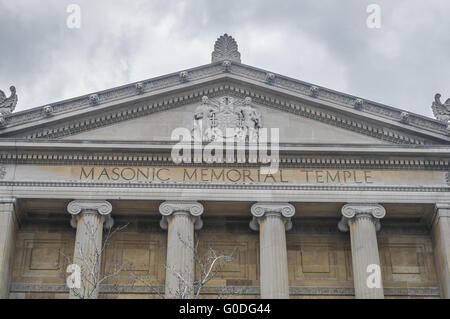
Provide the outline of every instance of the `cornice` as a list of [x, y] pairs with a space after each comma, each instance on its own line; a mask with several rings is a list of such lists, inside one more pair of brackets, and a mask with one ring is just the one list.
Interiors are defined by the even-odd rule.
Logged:
[[320, 105], [316, 105], [312, 102], [292, 101], [292, 99], [276, 96], [263, 90], [243, 86], [242, 84], [230, 82], [220, 82], [199, 87], [174, 94], [145, 101], [130, 103], [117, 107], [108, 107], [96, 110], [92, 109], [89, 113], [53, 123], [49, 122], [45, 126], [41, 125], [34, 128], [27, 128], [14, 134], [27, 139], [57, 139], [132, 119], [193, 103], [198, 103], [203, 95], [214, 97], [222, 94], [226, 94], [240, 98], [250, 96], [255, 103], [284, 111], [368, 136], [396, 144], [432, 144], [437, 142], [433, 140], [437, 136], [421, 137], [421, 132], [408, 133], [397, 129], [387, 123], [377, 123], [375, 119], [364, 118], [351, 114], [342, 114], [337, 110], [326, 109]]
[[[202, 163], [182, 164], [175, 164], [172, 160], [170, 154], [174, 142], [114, 142], [110, 144], [106, 141], [48, 141], [38, 140], [34, 141], [0, 140], [0, 163], [5, 164], [77, 165], [148, 166], [152, 165], [171, 166], [202, 166]], [[442, 146], [426, 146], [416, 147], [404, 145], [351, 145], [347, 144], [325, 145], [283, 143], [279, 145], [280, 152], [279, 167], [306, 168], [375, 169], [441, 170], [450, 171], [450, 148]], [[261, 165], [245, 163], [243, 164], [215, 163], [206, 165], [210, 167], [256, 167]]]
[[[425, 136], [429, 134], [431, 138], [449, 140], [446, 126], [439, 121], [415, 114], [409, 113], [405, 122], [405, 111], [355, 97], [276, 74], [272, 73], [274, 78], [267, 82], [267, 71], [235, 62], [226, 68], [221, 62], [217, 62], [177, 73], [133, 83], [119, 87], [52, 104], [49, 116], [48, 105], [12, 114], [4, 117], [6, 124], [0, 135], [10, 134], [15, 131], [14, 127], [29, 123], [38, 125], [54, 123], [57, 118], [64, 115], [74, 115], [79, 116], [103, 109], [106, 113], [50, 130], [37, 130], [26, 138], [58, 138], [76, 133], [84, 130], [111, 124], [119, 121], [141, 116], [193, 101], [198, 101], [202, 95], [212, 96], [220, 91], [227, 92], [227, 84], [214, 87], [205, 90], [201, 89], [157, 101], [144, 105], [136, 105], [141, 101], [156, 95], [188, 88], [215, 79], [233, 78], [250, 80], [264, 90], [276, 91], [280, 89], [296, 94], [308, 103], [295, 102], [277, 97], [272, 94], [249, 91], [230, 84], [228, 90], [237, 93], [246, 94], [252, 97], [256, 103], [269, 105], [297, 114], [395, 143], [424, 144], [425, 140], [400, 131], [412, 131]], [[378, 120], [396, 126], [398, 130], [382, 125], [363, 123], [364, 121], [352, 119], [352, 114], [362, 117], [375, 115]], [[110, 108], [126, 103], [133, 104], [128, 109], [110, 113]], [[330, 102], [335, 106], [335, 112], [317, 107]], [[317, 93], [311, 96], [311, 87], [317, 88]], [[94, 94], [96, 103], [92, 103]], [[179, 75], [186, 72], [186, 77]]]
[[67, 188], [90, 188], [94, 189], [98, 188], [109, 189], [134, 189], [138, 188], [147, 189], [204, 189], [237, 190], [270, 190], [274, 191], [278, 190], [307, 191], [334, 191], [339, 192], [344, 191], [349, 192], [353, 191], [360, 192], [420, 192], [426, 193], [430, 192], [437, 193], [443, 192], [446, 193], [450, 192], [450, 187], [423, 187], [419, 186], [415, 187], [403, 186], [325, 186], [294, 184], [255, 183], [248, 182], [242, 183], [180, 182], [158, 182], [154, 181], [148, 182], [143, 181], [131, 182], [89, 182], [73, 180], [71, 181], [0, 181], [0, 186], [13, 187]]

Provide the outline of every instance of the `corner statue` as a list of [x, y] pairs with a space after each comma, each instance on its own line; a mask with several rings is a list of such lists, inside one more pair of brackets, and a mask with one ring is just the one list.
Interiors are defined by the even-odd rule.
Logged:
[[0, 92], [0, 114], [9, 114], [13, 112], [16, 106], [18, 99], [17, 95], [16, 94], [16, 90], [14, 86], [11, 86], [10, 89], [11, 93], [10, 97], [7, 98], [5, 94], [1, 89]]
[[228, 96], [223, 97], [218, 101], [211, 101], [207, 96], [203, 96], [201, 105], [198, 106], [194, 114], [194, 126], [192, 134], [195, 141], [209, 142], [218, 141], [254, 142], [255, 144], [258, 140], [258, 129], [262, 127], [262, 120], [261, 113], [251, 105], [252, 102], [250, 97], [246, 97], [244, 101], [237, 101], [233, 98]]
[[441, 94], [439, 94], [439, 93], [435, 95], [435, 100], [432, 105], [432, 108], [434, 116], [439, 120], [450, 124], [450, 98], [446, 100], [446, 101], [443, 105], [441, 101], [440, 102]]

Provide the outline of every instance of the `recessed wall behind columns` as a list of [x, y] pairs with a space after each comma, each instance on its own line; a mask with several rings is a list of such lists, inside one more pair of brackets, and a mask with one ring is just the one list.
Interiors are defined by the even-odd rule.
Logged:
[[[338, 218], [297, 218], [293, 220], [294, 228], [287, 233], [288, 267], [291, 298], [353, 298], [352, 264], [349, 233], [339, 233], [337, 226]], [[167, 232], [159, 228], [159, 217], [133, 219], [122, 217], [116, 219], [116, 226], [131, 222], [127, 227], [113, 236], [103, 256], [102, 274], [111, 273], [116, 265], [123, 267], [122, 273], [105, 282], [100, 291], [100, 298], [160, 298], [161, 289], [164, 285]], [[67, 298], [66, 277], [67, 258], [72, 259], [75, 235], [75, 230], [69, 227], [69, 216], [65, 222], [50, 224], [46, 222], [24, 222], [17, 236], [11, 294], [11, 298]], [[382, 222], [382, 229], [377, 235], [386, 298], [439, 298], [439, 290], [429, 230], [421, 221], [394, 220], [386, 218]], [[259, 298], [259, 234], [249, 229], [250, 217], [206, 217], [203, 228], [196, 232], [199, 240], [199, 257], [203, 256], [211, 246], [217, 253], [228, 254], [235, 249], [235, 259], [210, 281], [202, 294], [201, 298], [231, 297]], [[195, 272], [198, 278], [199, 272], [198, 266]]]
[[[294, 220], [294, 227], [287, 235], [289, 281], [291, 294], [291, 298], [354, 298], [351, 246], [349, 234], [338, 232], [335, 219], [323, 218], [321, 219], [301, 219]], [[437, 280], [429, 229], [420, 221], [398, 220], [384, 219], [382, 223], [382, 229], [377, 235], [385, 298], [439, 298], [439, 286]]]

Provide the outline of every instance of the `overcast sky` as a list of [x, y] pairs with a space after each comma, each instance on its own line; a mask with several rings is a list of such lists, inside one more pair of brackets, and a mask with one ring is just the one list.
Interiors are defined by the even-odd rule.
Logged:
[[[241, 0], [237, 1], [199, 0], [177, 1], [136, 0], [130, 1], [0, 0], [0, 89], [9, 95], [9, 85], [15, 85], [19, 96], [18, 111], [109, 88], [209, 63], [216, 38], [223, 33], [229, 33], [237, 40], [243, 63], [361, 97], [432, 117], [431, 106], [435, 92], [442, 93], [444, 102], [450, 95], [450, 0], [444, 0], [338, 0], [285, 1]], [[67, 8], [68, 4], [78, 4], [81, 9], [81, 28], [69, 29], [66, 23], [68, 17]], [[368, 4], [378, 4], [381, 9], [381, 28], [368, 28], [366, 22], [369, 15], [366, 11]]]

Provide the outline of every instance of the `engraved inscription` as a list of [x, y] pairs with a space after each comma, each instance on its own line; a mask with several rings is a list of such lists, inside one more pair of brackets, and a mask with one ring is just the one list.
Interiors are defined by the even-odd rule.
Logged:
[[359, 185], [369, 185], [375, 182], [374, 172], [367, 170], [318, 170], [286, 169], [279, 169], [277, 173], [271, 174], [262, 174], [259, 168], [220, 168], [191, 167], [187, 168], [177, 167], [96, 167], [80, 167], [77, 174], [78, 180], [105, 181], [133, 181], [178, 182], [214, 182], [219, 183], [223, 182], [230, 183], [290, 183], [313, 184], [331, 184], [342, 185], [346, 184]]

